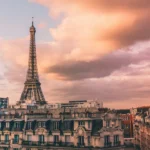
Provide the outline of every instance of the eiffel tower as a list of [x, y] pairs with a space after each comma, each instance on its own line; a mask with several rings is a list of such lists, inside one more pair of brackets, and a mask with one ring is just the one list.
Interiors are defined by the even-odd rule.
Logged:
[[29, 56], [28, 69], [25, 83], [24, 84], [24, 88], [22, 93], [21, 96], [19, 103], [25, 103], [26, 100], [30, 99], [30, 100], [34, 98], [34, 102], [35, 100], [36, 104], [46, 104], [46, 103], [43, 93], [42, 94], [41, 84], [39, 80], [37, 64], [36, 53], [36, 49], [35, 38], [36, 28], [34, 26], [33, 19], [32, 22], [32, 26], [30, 28], [30, 45]]

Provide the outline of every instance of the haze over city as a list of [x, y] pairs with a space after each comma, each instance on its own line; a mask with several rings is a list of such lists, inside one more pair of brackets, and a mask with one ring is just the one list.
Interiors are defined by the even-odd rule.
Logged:
[[149, 11], [150, 7], [150, 1], [144, 1], [128, 0], [124, 1], [112, 0], [48, 0], [1, 0], [0, 11], [1, 9], [0, 18], [1, 21], [0, 26], [0, 92], [1, 97], [9, 97], [11, 104], [15, 104], [19, 99], [24, 86], [27, 70], [29, 50], [29, 28], [31, 24], [33, 16], [36, 29], [36, 42], [38, 65], [38, 69], [43, 91], [45, 98], [49, 102], [65, 102], [69, 100], [100, 99], [98, 101], [103, 101], [105, 106], [112, 108], [127, 108], [145, 105], [149, 105], [150, 91], [150, 30], [149, 21], [150, 15]]

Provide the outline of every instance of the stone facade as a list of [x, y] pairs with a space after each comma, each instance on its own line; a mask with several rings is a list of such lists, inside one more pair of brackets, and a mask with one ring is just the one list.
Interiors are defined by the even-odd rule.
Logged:
[[119, 116], [113, 111], [107, 110], [101, 109], [103, 110], [77, 109], [79, 110], [73, 109], [68, 109], [66, 110], [60, 109], [56, 110], [37, 110], [26, 112], [26, 114], [24, 110], [14, 111], [9, 112], [6, 114], [1, 115], [0, 124], [0, 147], [4, 149], [26, 150], [37, 149], [50, 149], [55, 148], [59, 149], [61, 146], [61, 149], [65, 148], [76, 149], [82, 149], [86, 148], [90, 149], [99, 148], [108, 148], [113, 147], [116, 149], [121, 148], [124, 144], [124, 140], [123, 131], [121, 128], [121, 120]]
[[135, 145], [136, 149], [138, 150], [142, 149], [140, 150], [149, 150], [150, 148], [150, 114], [147, 112], [142, 113], [141, 111], [141, 113], [137, 113], [135, 117], [134, 127], [134, 131]]

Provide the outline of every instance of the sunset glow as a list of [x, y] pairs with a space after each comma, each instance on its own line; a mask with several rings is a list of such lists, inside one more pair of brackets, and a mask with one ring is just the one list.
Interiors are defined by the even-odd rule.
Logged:
[[112, 108], [129, 108], [144, 105], [149, 105], [150, 93], [150, 1], [134, 0], [127, 0], [123, 1], [115, 0], [33, 0], [13, 0], [13, 3], [8, 0], [1, 0], [0, 10], [1, 8], [0, 21], [1, 19], [0, 29], [0, 97], [10, 97], [10, 103], [15, 104], [19, 99], [23, 88], [27, 70], [29, 51], [29, 29], [33, 15], [36, 29], [36, 36], [38, 67], [39, 74], [45, 99], [49, 102], [65, 102], [71, 100], [96, 99], [103, 102], [105, 106]]

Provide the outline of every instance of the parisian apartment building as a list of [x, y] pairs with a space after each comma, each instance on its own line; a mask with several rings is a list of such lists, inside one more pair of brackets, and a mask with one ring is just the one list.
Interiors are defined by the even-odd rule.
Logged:
[[124, 145], [124, 135], [123, 131], [121, 127], [121, 119], [119, 115], [115, 111], [104, 109], [99, 110], [91, 108], [92, 109], [77, 108], [73, 109], [66, 109], [64, 112], [64, 109], [56, 109], [48, 111], [44, 109], [29, 110], [29, 112], [20, 109], [16, 110], [18, 111], [10, 110], [6, 113], [5, 113], [0, 116], [0, 148], [5, 149], [21, 150], [43, 149], [49, 149], [53, 147], [62, 148], [75, 148], [79, 149], [86, 148], [110, 148], [110, 147], [123, 149]]

